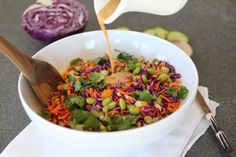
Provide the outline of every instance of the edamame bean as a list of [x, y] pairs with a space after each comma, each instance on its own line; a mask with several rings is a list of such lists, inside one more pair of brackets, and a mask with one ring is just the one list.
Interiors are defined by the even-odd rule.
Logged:
[[161, 66], [161, 70], [162, 72], [167, 74], [168, 72], [169, 74], [170, 69], [167, 67], [163, 66], [162, 68]]
[[152, 68], [148, 68], [147, 70], [150, 75], [153, 75], [157, 72]]
[[140, 73], [141, 69], [141, 67], [136, 67], [133, 72], [134, 75], [138, 75]]
[[126, 103], [124, 99], [119, 99], [119, 105], [121, 109], [121, 110], [125, 110], [126, 108]]
[[102, 110], [104, 113], [108, 112], [109, 108], [108, 110], [108, 106], [104, 106], [102, 109]]
[[147, 123], [148, 124], [153, 122], [153, 120], [151, 116], [145, 116], [144, 119], [145, 123]]
[[136, 115], [140, 113], [139, 108], [135, 106], [131, 105], [129, 105], [128, 108], [129, 112], [134, 115]]
[[132, 79], [134, 83], [135, 82], [137, 81], [137, 77], [133, 75]]
[[163, 73], [159, 75], [159, 79], [162, 84], [167, 78], [168, 80], [169, 76], [165, 73]]
[[111, 102], [107, 105], [108, 109], [112, 109], [116, 106], [116, 102], [114, 101]]
[[142, 102], [140, 101], [136, 101], [134, 105], [137, 107], [141, 107], [142, 106]]
[[86, 103], [92, 105], [90, 104], [94, 104], [96, 101], [96, 99], [94, 98], [86, 98]]
[[103, 106], [107, 106], [112, 100], [112, 99], [108, 97], [106, 98], [102, 101], [102, 104]]
[[102, 70], [101, 73], [102, 74], [105, 76], [108, 76], [109, 72], [106, 70]]
[[162, 99], [159, 95], [156, 99], [156, 101], [159, 105], [160, 103], [161, 105]]
[[74, 66], [73, 69], [74, 71], [79, 72], [80, 72], [81, 68], [82, 67]]
[[146, 75], [142, 75], [141, 78], [143, 83], [147, 83], [148, 80], [147, 79]]

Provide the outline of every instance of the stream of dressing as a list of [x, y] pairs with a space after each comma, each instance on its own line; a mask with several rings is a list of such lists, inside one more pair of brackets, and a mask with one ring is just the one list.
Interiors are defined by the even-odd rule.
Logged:
[[103, 33], [106, 41], [106, 44], [108, 52], [106, 53], [108, 53], [111, 66], [111, 70], [113, 74], [114, 72], [114, 63], [113, 59], [112, 50], [108, 35], [104, 22], [104, 20], [105, 20], [109, 17], [110, 17], [117, 7], [119, 5], [120, 1], [121, 0], [110, 0], [99, 12], [97, 15], [98, 22]]

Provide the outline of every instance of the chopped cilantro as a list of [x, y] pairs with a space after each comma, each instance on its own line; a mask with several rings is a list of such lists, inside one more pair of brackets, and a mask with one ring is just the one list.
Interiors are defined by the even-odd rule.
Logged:
[[81, 91], [82, 93], [83, 91], [83, 89], [87, 88], [91, 88], [90, 87], [92, 88], [96, 88], [103, 89], [107, 86], [106, 85], [104, 81], [101, 81], [97, 83], [90, 81], [92, 80], [80, 78], [79, 81], [80, 81], [82, 86]]
[[105, 61], [108, 61], [109, 59], [108, 55], [106, 54], [102, 57], [98, 57], [94, 59], [93, 60], [95, 64], [101, 64]]
[[72, 60], [71, 60], [70, 64], [71, 66], [75, 65], [79, 62], [83, 62], [84, 61], [80, 58], [76, 58]]
[[100, 123], [99, 119], [98, 119], [94, 116], [92, 114], [88, 114], [87, 117], [87, 118], [83, 126], [85, 128], [89, 128], [98, 129], [100, 125]]
[[105, 77], [102, 73], [94, 72], [92, 74], [91, 72], [88, 76], [88, 79], [93, 82], [95, 83], [102, 82], [100, 81], [104, 80]]
[[151, 103], [152, 99], [153, 99], [153, 95], [147, 90], [145, 90], [147, 89], [143, 90], [143, 92], [140, 92], [139, 97], [141, 101], [145, 101], [149, 103]]
[[74, 72], [76, 71], [71, 71], [71, 72], [67, 74], [68, 83], [69, 82], [76, 82], [79, 78], [79, 76], [74, 75]]
[[75, 123], [82, 124], [83, 129], [90, 128], [94, 129], [98, 129], [100, 125], [100, 123], [99, 119], [97, 119], [94, 115], [87, 111], [79, 110], [74, 110], [72, 113], [72, 122], [74, 122], [73, 124]]
[[82, 108], [84, 107], [85, 103], [85, 99], [83, 97], [79, 96], [69, 96], [65, 103], [67, 108], [71, 110], [77, 107], [78, 106]]
[[79, 123], [84, 123], [86, 121], [88, 112], [81, 110], [74, 110], [72, 113], [72, 117], [71, 118], [74, 122]]
[[179, 90], [178, 91], [178, 97], [179, 99], [183, 99], [187, 96], [188, 92], [188, 90], [185, 86], [181, 86]]
[[134, 125], [135, 124], [136, 116], [130, 115], [126, 115], [128, 116], [118, 116], [113, 118], [112, 117], [110, 121], [110, 125], [112, 129], [113, 130], [123, 130], [131, 128], [133, 124]]
[[167, 90], [167, 94], [171, 96], [176, 97], [178, 96], [178, 92], [177, 94], [178, 90], [177, 89], [173, 87], [169, 87]]
[[77, 91], [81, 91], [81, 87], [82, 87], [81, 83], [78, 79], [74, 85], [76, 93]]
[[46, 119], [51, 118], [51, 113], [47, 111], [42, 111], [41, 114], [42, 117]]
[[117, 55], [117, 59], [124, 62], [128, 63], [133, 57], [133, 55], [131, 55], [123, 51], [121, 51], [116, 49], [114, 50], [120, 53]]

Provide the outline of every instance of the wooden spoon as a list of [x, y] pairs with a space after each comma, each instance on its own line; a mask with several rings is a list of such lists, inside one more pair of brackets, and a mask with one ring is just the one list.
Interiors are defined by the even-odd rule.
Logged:
[[0, 35], [0, 51], [18, 68], [23, 74], [28, 81], [35, 93], [43, 105], [48, 105], [49, 103], [48, 101], [50, 97], [51, 93], [51, 92], [56, 91], [57, 85], [58, 87], [59, 82], [64, 82], [64, 81], [59, 73], [53, 66], [46, 62], [34, 59], [25, 55], [8, 42], [2, 37]]

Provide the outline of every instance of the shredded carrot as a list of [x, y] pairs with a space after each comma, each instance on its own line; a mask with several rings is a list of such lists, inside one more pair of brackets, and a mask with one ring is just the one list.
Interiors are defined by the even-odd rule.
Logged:
[[125, 99], [126, 98], [128, 103], [133, 103], [137, 100], [136, 99], [128, 95], [125, 95]]
[[160, 97], [165, 100], [169, 103], [171, 102], [171, 100], [163, 95], [162, 93], [160, 96]]
[[180, 87], [181, 83], [178, 79], [177, 81], [171, 82], [170, 81], [169, 86], [171, 86]]
[[67, 94], [68, 96], [71, 95], [71, 91], [72, 87], [68, 85], [67, 88]]
[[117, 91], [121, 94], [125, 95], [129, 95], [131, 93], [128, 93], [120, 89], [117, 89]]
[[88, 95], [91, 97], [95, 96], [94, 95], [94, 92], [92, 88], [89, 88], [87, 91]]
[[157, 93], [159, 94], [163, 93], [168, 89], [163, 88], [165, 89], [162, 89], [162, 90]]
[[53, 113], [51, 114], [58, 114], [62, 108], [59, 104], [58, 106], [57, 106], [49, 112]]
[[131, 83], [126, 83], [123, 87], [123, 89], [127, 89], [131, 87]]
[[161, 112], [160, 111], [161, 116], [165, 116], [166, 114], [166, 110], [163, 108]]
[[155, 87], [157, 91], [159, 90], [160, 86], [160, 82], [158, 81], [159, 82], [155, 84]]
[[165, 66], [165, 62], [161, 62], [158, 66], [158, 68], [160, 68], [164, 66]]
[[65, 80], [67, 78], [67, 74], [72, 70], [72, 67], [70, 65], [62, 75], [62, 76]]
[[120, 113], [118, 112], [120, 111], [114, 110], [112, 110], [107, 113], [112, 117]]
[[60, 103], [63, 104], [64, 104], [65, 100], [65, 98], [62, 94], [60, 100], [61, 100]]
[[168, 103], [167, 108], [167, 110], [171, 112], [175, 112], [179, 107], [180, 106], [180, 102], [179, 101], [176, 103]]
[[141, 104], [141, 106], [147, 106], [149, 104], [145, 101], [142, 101]]
[[114, 91], [110, 89], [106, 89], [105, 91], [104, 89], [101, 95], [101, 98], [106, 98], [112, 96], [113, 92]]

